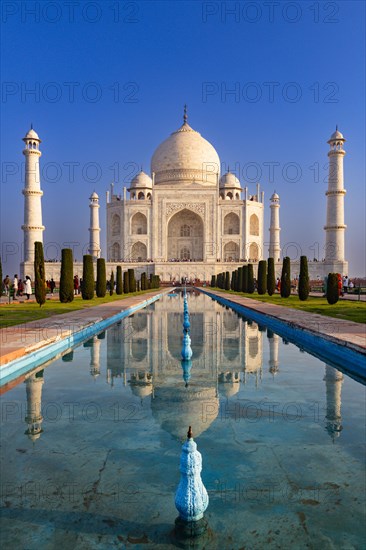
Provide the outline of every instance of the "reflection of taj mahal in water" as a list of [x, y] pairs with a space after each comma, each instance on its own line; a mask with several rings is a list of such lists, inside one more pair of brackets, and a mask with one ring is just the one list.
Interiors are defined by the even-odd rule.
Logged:
[[[220, 414], [220, 400], [236, 400], [238, 393], [247, 385], [260, 387], [265, 371], [274, 376], [280, 372], [280, 337], [275, 334], [221, 306], [215, 301], [210, 309], [206, 309], [196, 293], [189, 293], [189, 304], [193, 356], [189, 375], [184, 377], [181, 358], [182, 308], [183, 301], [180, 293], [169, 300], [158, 301], [121, 322], [114, 325], [105, 333], [96, 335], [83, 344], [85, 348], [90, 350], [89, 374], [96, 379], [103, 373], [109, 385], [119, 387], [121, 383], [130, 388], [132, 395], [142, 400], [150, 399], [152, 414], [163, 429], [175, 437], [184, 437], [187, 425], [194, 425], [197, 436], [206, 430]], [[341, 391], [344, 378], [342, 372], [326, 364], [325, 371], [326, 408], [324, 418], [325, 428], [333, 440], [340, 435], [342, 429], [341, 406]], [[27, 411], [24, 419], [28, 426], [26, 433], [33, 442], [43, 433], [42, 396], [45, 371], [44, 367], [26, 377]], [[103, 341], [107, 348], [105, 369], [101, 369], [100, 358]], [[62, 356], [65, 362], [73, 361], [74, 351]]]

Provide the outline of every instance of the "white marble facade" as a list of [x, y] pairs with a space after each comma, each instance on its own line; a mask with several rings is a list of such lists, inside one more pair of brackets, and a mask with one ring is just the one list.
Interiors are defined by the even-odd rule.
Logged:
[[165, 280], [178, 280], [183, 276], [208, 279], [211, 275], [227, 269], [231, 270], [248, 261], [255, 263], [265, 257], [263, 246], [263, 205], [264, 195], [257, 184], [254, 194], [250, 195], [247, 188], [243, 189], [235, 175], [229, 172], [220, 178], [220, 160], [213, 146], [188, 125], [185, 114], [183, 125], [159, 146], [152, 157], [151, 166], [151, 176], [141, 171], [131, 182], [128, 192], [121, 195], [115, 194], [113, 185], [107, 195], [107, 260], [111, 262], [153, 262], [157, 268], [156, 272]]

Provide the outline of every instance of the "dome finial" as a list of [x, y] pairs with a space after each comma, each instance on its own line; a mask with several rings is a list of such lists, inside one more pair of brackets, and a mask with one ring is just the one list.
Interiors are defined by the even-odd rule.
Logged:
[[33, 123], [31, 123], [31, 129], [33, 129]]
[[187, 110], [187, 106], [185, 103], [184, 108], [184, 114], [183, 118], [184, 124], [186, 124], [188, 119]]
[[336, 124], [336, 131], [338, 131], [338, 124]]

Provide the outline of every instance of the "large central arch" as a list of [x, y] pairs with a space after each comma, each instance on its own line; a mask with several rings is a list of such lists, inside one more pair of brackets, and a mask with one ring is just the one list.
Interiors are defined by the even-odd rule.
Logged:
[[187, 209], [184, 209], [172, 216], [168, 224], [167, 239], [167, 260], [184, 260], [203, 261], [203, 250], [204, 228], [202, 219], [199, 215]]

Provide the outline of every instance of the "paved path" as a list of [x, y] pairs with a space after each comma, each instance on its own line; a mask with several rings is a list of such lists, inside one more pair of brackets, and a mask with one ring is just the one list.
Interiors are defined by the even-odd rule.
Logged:
[[18, 359], [25, 355], [52, 343], [68, 337], [73, 333], [92, 325], [96, 322], [107, 319], [152, 297], [165, 291], [165, 289], [159, 289], [139, 296], [135, 296], [112, 302], [68, 313], [56, 315], [51, 317], [6, 328], [0, 329], [0, 367], [15, 359]]
[[310, 313], [282, 306], [258, 301], [254, 299], [243, 297], [212, 290], [208, 288], [206, 290], [211, 293], [241, 305], [245, 307], [276, 318], [289, 323], [293, 326], [304, 329], [325, 337], [330, 340], [347, 346], [366, 355], [366, 325], [350, 321], [323, 316], [318, 314]]

